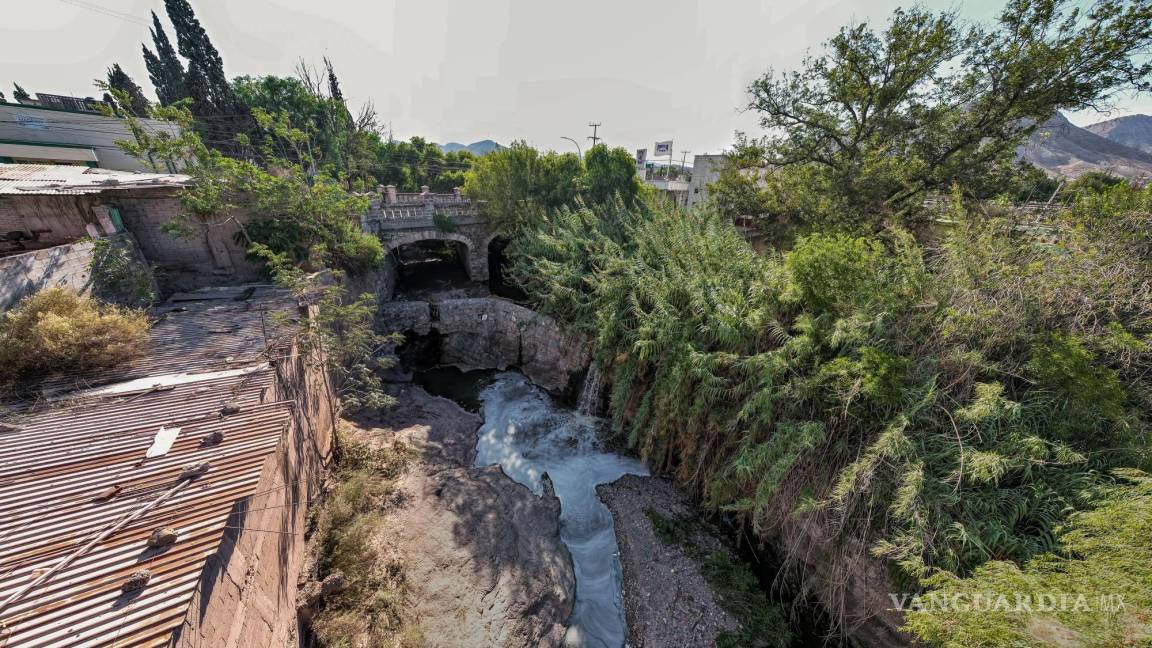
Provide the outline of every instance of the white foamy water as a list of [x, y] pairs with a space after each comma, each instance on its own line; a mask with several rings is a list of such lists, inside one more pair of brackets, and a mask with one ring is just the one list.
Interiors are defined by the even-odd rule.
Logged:
[[621, 598], [622, 577], [610, 510], [596, 497], [595, 485], [611, 482], [626, 474], [647, 475], [647, 470], [640, 461], [604, 451], [597, 440], [597, 429], [602, 421], [555, 404], [551, 398], [521, 375], [509, 372], [500, 374], [480, 395], [484, 422], [478, 433], [476, 466], [499, 464], [508, 476], [538, 493], [542, 492], [542, 474], [547, 473], [561, 502], [561, 536], [572, 556], [576, 578], [576, 600], [566, 637], [567, 646], [586, 648], [620, 648], [625, 642], [626, 626]]

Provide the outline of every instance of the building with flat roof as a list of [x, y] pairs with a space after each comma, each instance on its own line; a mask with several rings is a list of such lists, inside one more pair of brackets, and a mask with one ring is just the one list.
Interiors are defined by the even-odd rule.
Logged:
[[689, 208], [707, 200], [709, 195], [708, 185], [717, 181], [727, 156], [723, 154], [694, 155], [692, 178], [689, 183], [688, 203]]
[[[124, 153], [115, 143], [119, 140], [132, 140], [133, 136], [123, 121], [88, 110], [54, 106], [69, 106], [67, 102], [57, 102], [52, 105], [34, 105], [0, 102], [0, 163], [76, 165], [126, 171], [144, 171], [151, 170], [137, 159]], [[167, 122], [149, 119], [140, 119], [145, 127], [159, 131], [165, 129], [177, 135], [177, 127]]]

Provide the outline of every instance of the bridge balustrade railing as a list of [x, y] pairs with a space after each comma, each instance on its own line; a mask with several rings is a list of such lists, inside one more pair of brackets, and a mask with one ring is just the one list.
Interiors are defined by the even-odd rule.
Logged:
[[373, 205], [361, 220], [364, 231], [377, 232], [382, 229], [419, 225], [433, 222], [436, 217], [446, 218], [457, 221], [479, 218], [479, 214], [475, 204], [466, 201], [462, 203], [452, 205], [431, 203], [404, 205], [395, 203]]
[[453, 193], [396, 193], [394, 201], [389, 204], [421, 204], [425, 203], [446, 204], [462, 204], [471, 203], [470, 199], [464, 196]]

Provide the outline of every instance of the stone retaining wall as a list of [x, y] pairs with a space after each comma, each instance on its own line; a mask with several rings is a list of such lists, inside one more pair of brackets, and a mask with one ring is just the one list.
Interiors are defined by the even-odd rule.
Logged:
[[378, 320], [385, 331], [426, 335], [433, 331], [441, 335], [440, 362], [463, 370], [519, 368], [535, 385], [552, 392], [562, 392], [568, 389], [573, 376], [583, 371], [589, 363], [589, 345], [583, 337], [565, 332], [555, 320], [505, 299], [488, 297], [445, 300], [432, 304], [420, 301], [402, 301], [385, 303], [380, 309]]

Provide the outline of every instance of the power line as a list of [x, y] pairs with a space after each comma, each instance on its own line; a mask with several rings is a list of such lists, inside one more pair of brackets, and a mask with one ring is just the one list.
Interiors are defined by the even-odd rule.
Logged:
[[101, 6], [88, 3], [83, 0], [60, 0], [60, 1], [77, 7], [86, 9], [106, 16], [115, 18], [149, 28], [149, 23], [133, 15], [120, 12]]

